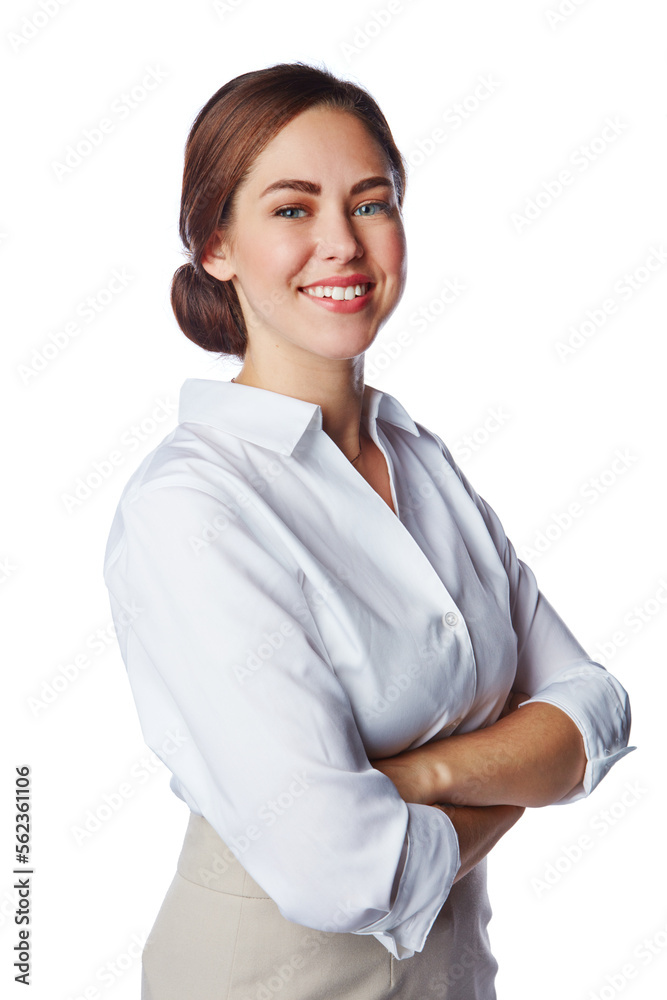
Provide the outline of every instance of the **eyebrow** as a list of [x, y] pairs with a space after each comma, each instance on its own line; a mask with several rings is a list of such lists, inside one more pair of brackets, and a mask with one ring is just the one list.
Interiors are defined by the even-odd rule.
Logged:
[[[271, 184], [261, 193], [260, 198], [279, 190], [293, 190], [312, 195], [321, 195], [321, 185], [306, 180], [292, 179], [281, 179]], [[350, 193], [356, 195], [373, 188], [382, 187], [393, 188], [392, 182], [386, 176], [373, 176], [358, 182], [352, 187]]]

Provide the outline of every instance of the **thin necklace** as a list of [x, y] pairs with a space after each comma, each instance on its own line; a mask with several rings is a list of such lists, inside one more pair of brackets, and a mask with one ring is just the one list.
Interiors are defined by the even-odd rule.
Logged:
[[[359, 447], [360, 445], [359, 451], [355, 458], [350, 460], [353, 465], [357, 460], [358, 460], [362, 453], [361, 442], [361, 436], [359, 433]], [[234, 377], [230, 380], [235, 383], [235, 381]]]

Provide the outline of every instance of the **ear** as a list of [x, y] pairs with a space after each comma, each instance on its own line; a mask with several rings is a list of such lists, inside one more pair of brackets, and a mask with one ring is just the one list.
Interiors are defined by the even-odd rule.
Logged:
[[209, 240], [204, 254], [202, 257], [202, 265], [207, 272], [218, 279], [224, 281], [228, 281], [233, 277], [235, 273], [232, 265], [230, 249], [222, 237], [221, 232], [216, 232]]

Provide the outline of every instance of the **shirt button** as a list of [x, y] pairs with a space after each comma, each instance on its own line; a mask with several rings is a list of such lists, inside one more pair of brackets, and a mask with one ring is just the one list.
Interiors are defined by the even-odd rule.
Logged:
[[444, 623], [451, 627], [457, 626], [458, 621], [458, 617], [455, 613], [451, 612], [447, 612], [443, 617]]

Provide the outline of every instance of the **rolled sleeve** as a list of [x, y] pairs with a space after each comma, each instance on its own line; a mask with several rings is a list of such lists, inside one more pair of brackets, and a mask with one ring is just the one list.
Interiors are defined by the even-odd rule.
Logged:
[[365, 928], [352, 931], [358, 934], [373, 934], [399, 961], [422, 951], [429, 932], [441, 908], [440, 895], [434, 899], [432, 879], [435, 879], [443, 892], [442, 900], [448, 895], [461, 863], [458, 840], [453, 824], [444, 812], [430, 806], [409, 803], [409, 829], [405, 850], [406, 858], [396, 898], [390, 912]]
[[513, 689], [531, 696], [518, 707], [534, 701], [550, 703], [561, 709], [574, 721], [582, 735], [587, 761], [583, 780], [555, 804], [565, 804], [588, 796], [616, 762], [637, 747], [628, 745], [631, 726], [631, 712], [628, 694], [622, 685], [605, 667], [591, 659], [539, 588], [533, 570], [519, 558], [496, 513], [476, 492], [443, 445], [446, 453], [482, 516], [508, 576], [512, 624], [517, 637], [517, 668]]
[[[119, 642], [145, 739], [170, 770], [189, 805], [204, 816], [228, 846], [244, 845], [238, 859], [289, 920], [316, 929], [374, 935], [398, 960], [420, 951], [461, 865], [456, 834], [449, 817], [436, 807], [405, 803], [389, 778], [370, 765], [348, 696], [337, 676], [311, 616], [304, 620], [303, 591], [287, 550], [275, 545], [260, 506], [231, 514], [224, 498], [189, 486], [152, 486], [127, 495], [118, 508], [105, 558], [104, 574]], [[182, 735], [177, 746], [164, 738], [175, 731]]]
[[506, 539], [505, 563], [510, 583], [512, 618], [518, 638], [518, 659], [515, 688], [532, 696], [523, 705], [535, 700], [550, 703], [564, 711], [575, 723], [582, 735], [587, 761], [582, 781], [555, 804], [566, 804], [588, 796], [616, 762], [636, 748], [628, 746], [631, 723], [631, 712], [628, 694], [618, 680], [601, 665], [590, 658], [538, 587], [534, 573], [517, 555], [511, 541]]

